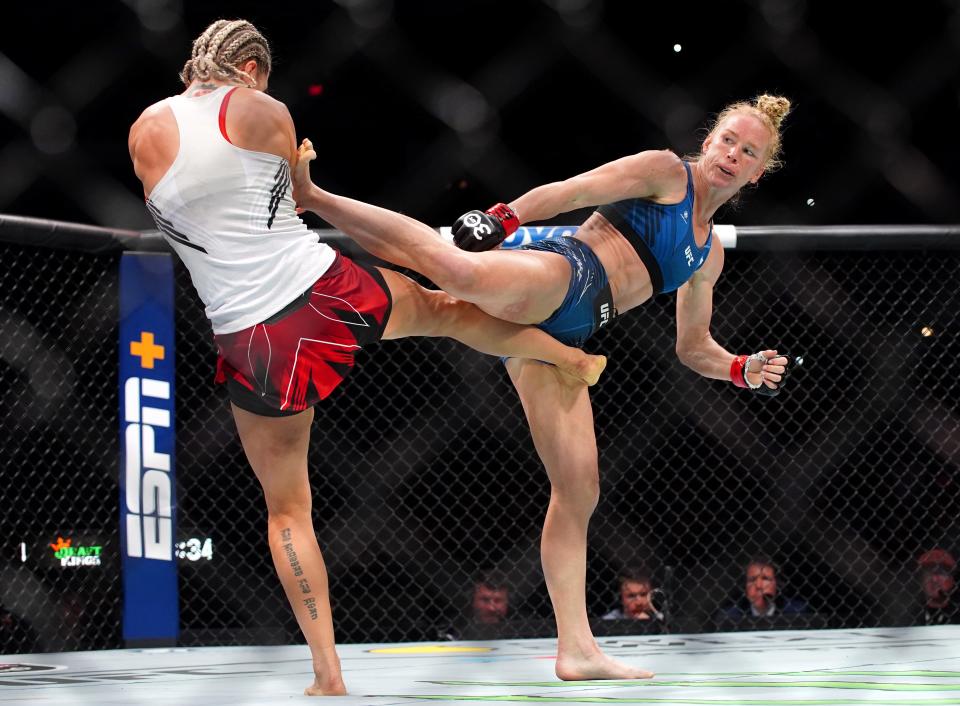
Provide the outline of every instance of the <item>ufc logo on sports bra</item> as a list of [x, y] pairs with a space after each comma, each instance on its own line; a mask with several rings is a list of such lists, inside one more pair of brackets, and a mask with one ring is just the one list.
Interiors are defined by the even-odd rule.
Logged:
[[692, 266], [694, 260], [694, 256], [691, 249], [691, 245], [688, 245], [685, 250], [684, 253], [686, 257], [688, 266]]

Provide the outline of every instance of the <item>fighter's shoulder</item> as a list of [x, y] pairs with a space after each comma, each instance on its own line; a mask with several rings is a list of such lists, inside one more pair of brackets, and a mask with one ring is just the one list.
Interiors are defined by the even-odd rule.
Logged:
[[687, 180], [687, 175], [683, 159], [670, 149], [652, 150], [647, 151], [649, 168], [662, 184], [682, 182], [685, 187]]
[[290, 120], [289, 110], [284, 103], [261, 91], [245, 87], [238, 87], [231, 98], [231, 107], [256, 113], [261, 116], [266, 116], [281, 120]]
[[291, 160], [295, 152], [295, 127], [289, 111], [284, 103], [257, 90], [239, 86], [232, 95], [227, 112], [227, 129], [233, 143], [242, 148], [275, 154]]
[[132, 129], [144, 126], [157, 118], [164, 113], [164, 111], [168, 110], [167, 99], [163, 99], [149, 106], [143, 110], [133, 124]]
[[645, 155], [650, 163], [664, 169], [671, 169], [682, 168], [683, 160], [675, 152], [670, 149], [658, 149], [656, 150], [646, 150], [637, 154]]
[[675, 172], [680, 173], [684, 173], [683, 164], [683, 160], [675, 153], [672, 150], [666, 149], [660, 150], [646, 150], [638, 152], [626, 158], [648, 172], [653, 171], [665, 173]]
[[628, 164], [627, 169], [638, 186], [639, 194], [644, 197], [662, 198], [672, 196], [675, 192], [683, 194], [686, 189], [686, 171], [683, 165], [683, 160], [670, 149], [662, 150], [647, 150], [639, 152], [626, 158]]
[[132, 146], [137, 137], [162, 128], [163, 119], [170, 114], [166, 98], [153, 104], [144, 109], [131, 126], [128, 137], [128, 142]]

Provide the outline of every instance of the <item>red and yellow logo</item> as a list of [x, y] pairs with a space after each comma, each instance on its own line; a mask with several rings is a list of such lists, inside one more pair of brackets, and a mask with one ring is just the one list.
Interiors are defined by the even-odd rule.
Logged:
[[54, 550], [54, 555], [59, 558], [58, 553], [60, 553], [62, 549], [66, 548], [70, 548], [72, 544], [72, 539], [68, 539], [64, 540], [63, 538], [58, 536], [57, 543], [48, 545]]

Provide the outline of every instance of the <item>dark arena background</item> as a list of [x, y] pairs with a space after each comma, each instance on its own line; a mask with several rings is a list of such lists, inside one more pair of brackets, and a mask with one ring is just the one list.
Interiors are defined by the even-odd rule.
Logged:
[[[0, 42], [0, 651], [10, 663], [43, 662], [39, 654], [126, 648], [302, 645], [303, 639], [276, 578], [266, 543], [263, 496], [240, 448], [225, 392], [212, 384], [217, 351], [187, 272], [175, 262], [175, 559], [179, 629], [175, 638], [143, 643], [123, 638], [121, 407], [119, 269], [126, 252], [163, 252], [127, 152], [127, 129], [147, 105], [182, 90], [178, 77], [194, 37], [218, 17], [251, 19], [275, 51], [269, 92], [288, 106], [299, 132], [318, 147], [312, 179], [327, 190], [403, 212], [438, 228], [461, 215], [647, 148], [696, 153], [708, 122], [726, 103], [770, 91], [795, 102], [784, 135], [784, 165], [716, 218], [738, 230], [714, 298], [713, 336], [728, 350], [746, 353], [770, 347], [804, 357], [804, 365], [778, 398], [763, 398], [690, 372], [675, 357], [674, 295], [661, 295], [589, 341], [587, 350], [608, 355], [610, 365], [592, 394], [600, 453], [601, 499], [590, 528], [587, 599], [597, 636], [884, 628], [925, 625], [920, 557], [936, 548], [940, 572], [956, 573], [960, 516], [960, 203], [957, 174], [960, 115], [960, 3], [934, 0], [885, 10], [809, 0], [656, 4], [609, 0], [245, 2], [116, 1], [5, 6]], [[338, 643], [442, 643], [451, 637], [550, 638], [556, 635], [539, 561], [539, 533], [550, 491], [518, 402], [500, 363], [448, 340], [411, 339], [365, 348], [347, 382], [317, 409], [310, 456], [316, 531], [328, 565]], [[723, 610], [743, 597], [745, 563], [765, 555], [777, 568], [780, 595], [806, 608], [771, 620], [731, 620]], [[620, 605], [618, 575], [635, 565], [650, 573], [664, 618], [652, 627], [600, 617]], [[471, 635], [467, 620], [475, 577], [491, 571], [510, 587], [509, 621]], [[309, 214], [324, 239], [361, 260], [368, 255]], [[591, 211], [561, 215], [552, 225], [578, 225]]]

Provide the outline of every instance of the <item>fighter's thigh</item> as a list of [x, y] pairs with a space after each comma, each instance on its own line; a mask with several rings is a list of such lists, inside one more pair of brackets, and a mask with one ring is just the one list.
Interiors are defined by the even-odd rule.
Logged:
[[392, 303], [391, 313], [384, 331], [382, 339], [395, 339], [413, 336], [441, 336], [446, 334], [453, 318], [466, 307], [472, 306], [453, 297], [441, 290], [428, 290], [404, 275], [385, 268], [377, 268], [382, 275], [390, 291]]
[[519, 323], [538, 323], [549, 317], [563, 302], [570, 286], [571, 264], [564, 256], [553, 252], [526, 250], [497, 250], [474, 255], [479, 262], [478, 289], [465, 298], [476, 303], [485, 311], [498, 318]]
[[268, 506], [273, 511], [279, 511], [290, 505], [309, 505], [311, 500], [307, 470], [307, 458], [311, 425], [314, 415], [312, 407], [298, 414], [284, 417], [265, 417], [231, 405], [241, 442], [248, 460], [263, 489]]
[[553, 483], [561, 483], [572, 474], [581, 478], [598, 476], [598, 457], [592, 408], [587, 385], [571, 384], [565, 381], [555, 367], [532, 360], [512, 358], [507, 361], [507, 370], [520, 398], [537, 451], [547, 470]]

